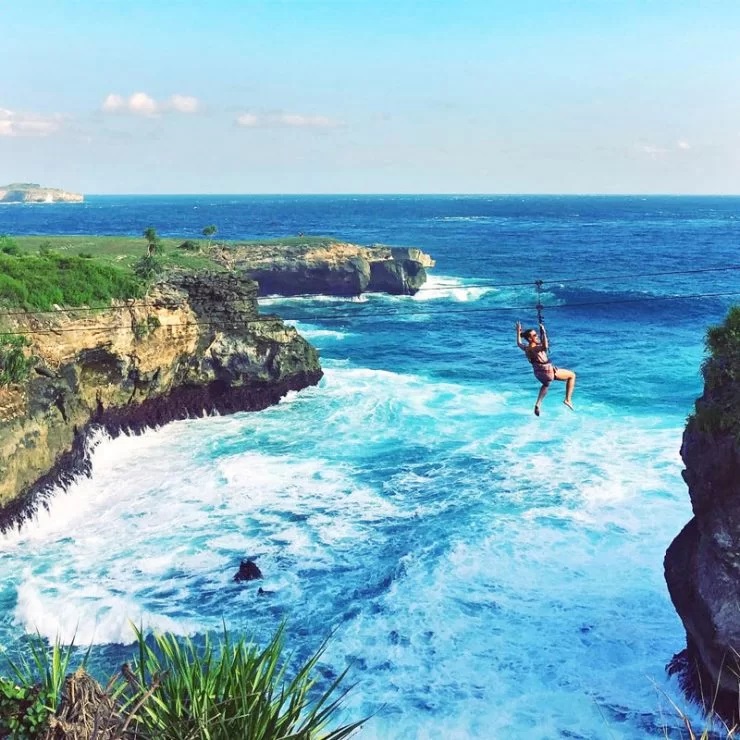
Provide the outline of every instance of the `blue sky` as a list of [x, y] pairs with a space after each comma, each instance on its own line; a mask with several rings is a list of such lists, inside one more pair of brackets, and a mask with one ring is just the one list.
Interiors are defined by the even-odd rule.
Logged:
[[735, 0], [522, 0], [507, 2], [468, 0], [47, 0], [0, 0], [0, 23], [6, 60], [0, 67], [0, 182], [26, 180], [89, 193], [740, 193], [740, 3]]

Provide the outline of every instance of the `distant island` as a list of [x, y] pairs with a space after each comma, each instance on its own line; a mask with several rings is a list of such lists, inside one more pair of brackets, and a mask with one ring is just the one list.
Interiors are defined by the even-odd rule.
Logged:
[[60, 189], [43, 187], [36, 183], [13, 183], [0, 187], [0, 203], [30, 203], [83, 202], [84, 198], [83, 194], [73, 193]]

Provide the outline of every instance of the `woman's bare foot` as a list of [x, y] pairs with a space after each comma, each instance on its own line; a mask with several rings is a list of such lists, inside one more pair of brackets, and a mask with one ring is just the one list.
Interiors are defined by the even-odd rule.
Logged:
[[540, 409], [539, 405], [535, 405], [534, 409], [534, 413], [536, 416], [540, 416]]
[[574, 408], [571, 401], [566, 399], [566, 400], [563, 401], [564, 405], [565, 405], [572, 410], [574, 410]]

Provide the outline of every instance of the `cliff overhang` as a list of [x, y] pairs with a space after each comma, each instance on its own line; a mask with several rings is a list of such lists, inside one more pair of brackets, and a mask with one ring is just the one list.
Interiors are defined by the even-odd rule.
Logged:
[[434, 260], [419, 249], [381, 246], [367, 247], [343, 242], [307, 240], [290, 245], [261, 244], [235, 245], [214, 250], [214, 260], [258, 282], [260, 295], [283, 295], [287, 296], [314, 294], [354, 297], [366, 292], [379, 292], [397, 295], [414, 295], [427, 280], [427, 270], [434, 266]]

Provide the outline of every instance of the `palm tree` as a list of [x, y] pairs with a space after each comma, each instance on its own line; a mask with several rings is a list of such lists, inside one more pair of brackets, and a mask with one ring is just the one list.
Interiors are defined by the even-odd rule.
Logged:
[[208, 240], [207, 248], [210, 248], [212, 236], [217, 232], [217, 227], [214, 225], [209, 225], [203, 228], [202, 233]]
[[147, 252], [150, 257], [161, 250], [161, 244], [160, 239], [154, 227], [150, 226], [144, 230], [143, 235], [147, 242]]

